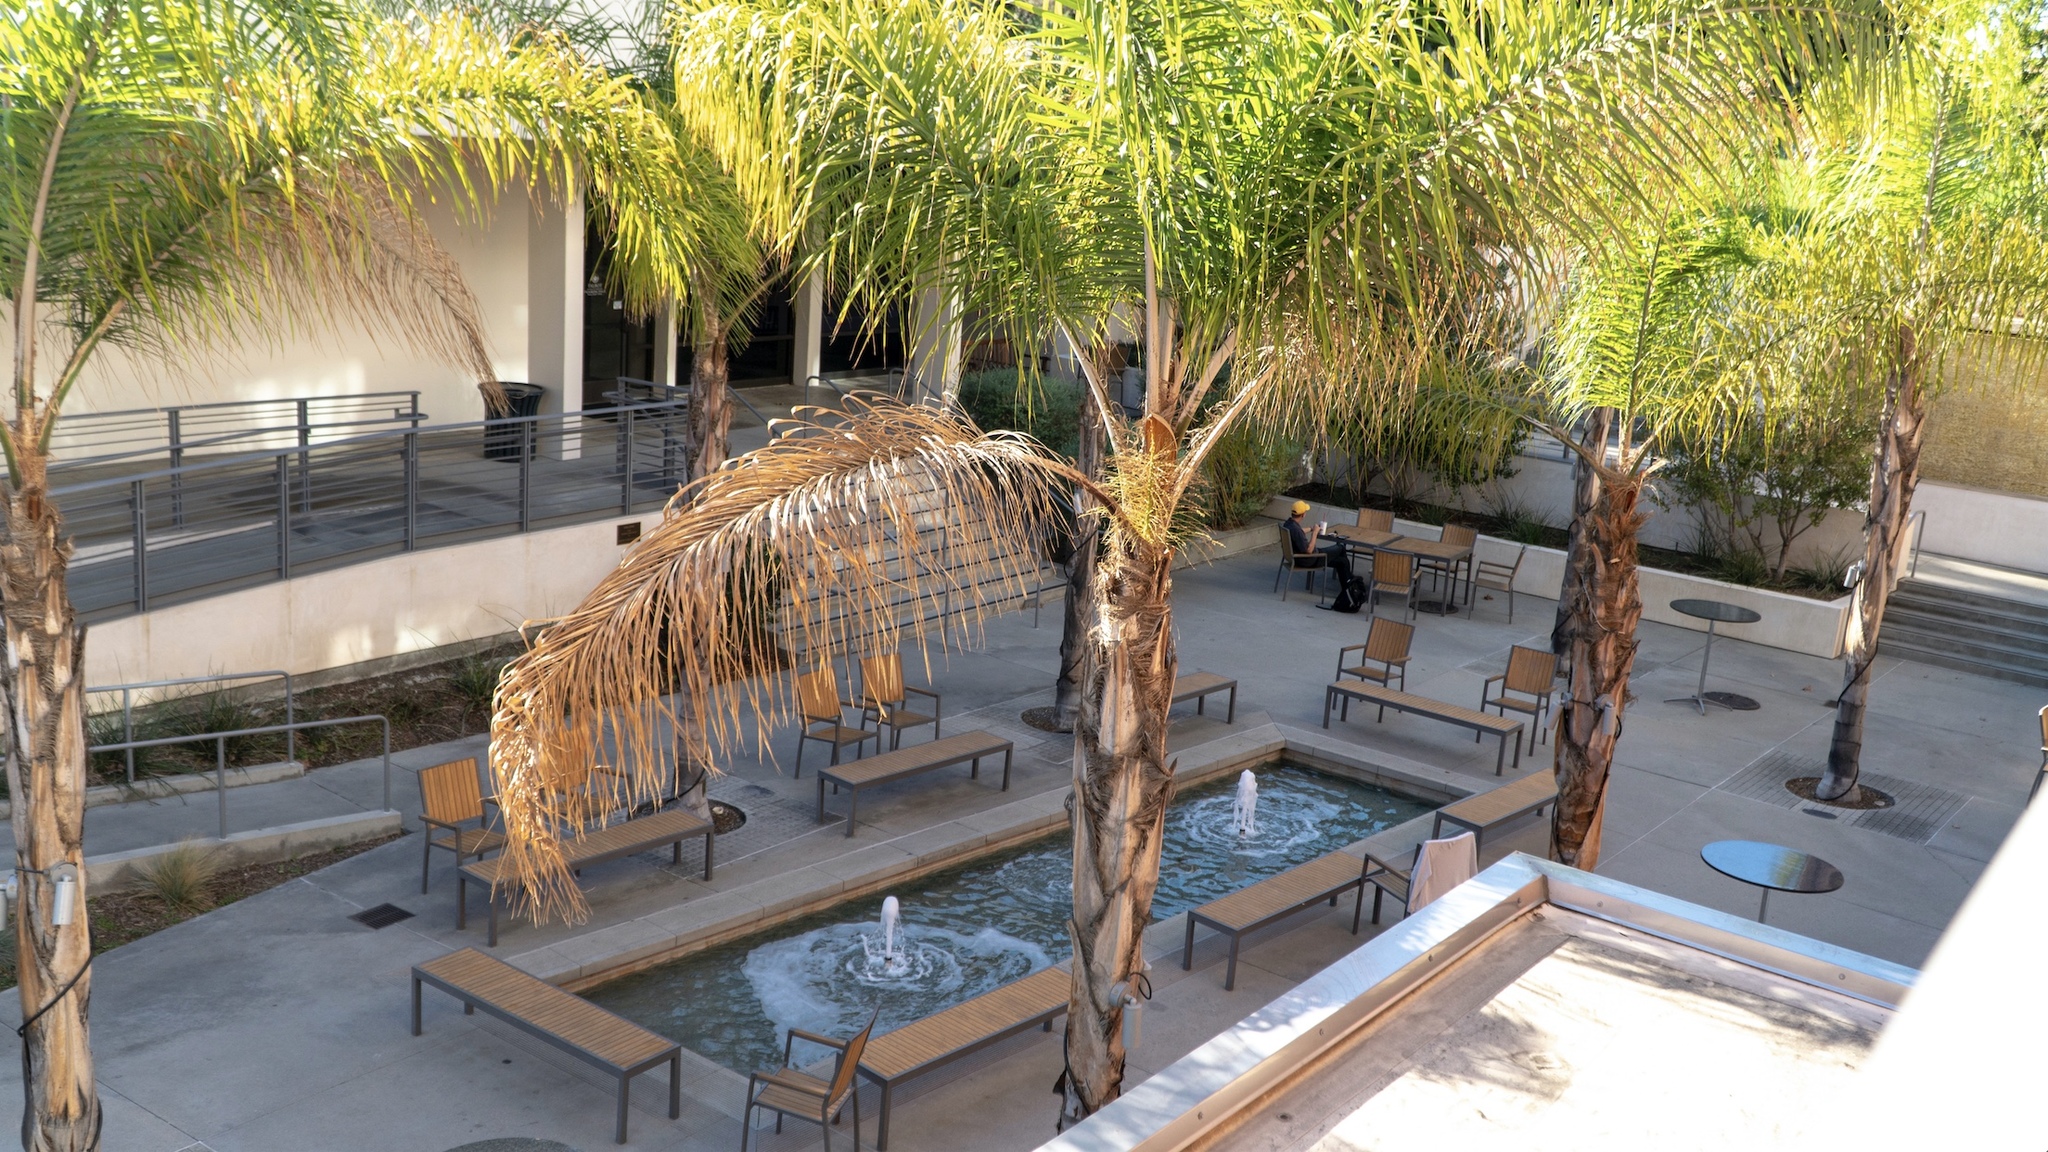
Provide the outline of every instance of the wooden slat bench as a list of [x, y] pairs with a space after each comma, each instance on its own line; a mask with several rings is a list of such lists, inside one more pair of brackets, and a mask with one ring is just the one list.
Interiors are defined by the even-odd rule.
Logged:
[[1357, 934], [1362, 905], [1366, 861], [1341, 851], [1336, 851], [1200, 906], [1189, 913], [1182, 968], [1190, 969], [1196, 926], [1204, 923], [1231, 938], [1224, 990], [1232, 990], [1242, 936], [1275, 922], [1295, 912], [1325, 901], [1334, 906], [1338, 897], [1347, 890], [1358, 889], [1352, 932]]
[[1476, 848], [1488, 831], [1528, 813], [1540, 811], [1554, 802], [1556, 794], [1555, 776], [1548, 772], [1536, 772], [1524, 778], [1460, 800], [1437, 810], [1431, 838], [1439, 838], [1446, 823], [1474, 832]]
[[613, 1075], [617, 1080], [616, 1144], [627, 1143], [630, 1078], [666, 1062], [669, 1066], [669, 1117], [680, 1115], [680, 1045], [622, 1017], [469, 947], [412, 968], [412, 1036], [421, 1035], [421, 985], [429, 983], [462, 1001], [466, 1015], [478, 1008]]
[[1506, 760], [1506, 750], [1510, 738], [1515, 742], [1514, 766], [1519, 770], [1523, 722], [1492, 715], [1457, 705], [1361, 681], [1344, 681], [1327, 686], [1322, 726], [1329, 728], [1331, 710], [1342, 700], [1340, 719], [1348, 719], [1349, 704], [1354, 701], [1377, 706], [1380, 710], [1378, 719], [1383, 720], [1386, 708], [1419, 715], [1473, 730], [1476, 734], [1495, 734], [1500, 740], [1495, 775], [1502, 775]]
[[1193, 699], [1196, 703], [1198, 715], [1203, 713], [1206, 696], [1227, 690], [1229, 694], [1226, 724], [1234, 724], [1235, 699], [1238, 685], [1237, 681], [1212, 673], [1198, 672], [1177, 677], [1174, 683], [1170, 705], [1177, 705]]
[[826, 822], [826, 785], [847, 788], [850, 794], [846, 836], [854, 835], [854, 820], [859, 789], [965, 763], [971, 764], [970, 778], [978, 778], [979, 761], [1000, 752], [1004, 756], [1002, 790], [1008, 790], [1014, 743], [988, 732], [977, 730], [906, 748], [893, 750], [847, 764], [832, 765], [818, 773], [818, 822]]
[[1067, 1011], [1071, 990], [1070, 970], [1064, 965], [1056, 965], [997, 988], [934, 1015], [872, 1038], [861, 1056], [860, 1071], [881, 1088], [880, 1122], [876, 1149], [886, 1150], [894, 1086], [1038, 1025], [1049, 1031], [1053, 1020]]
[[[704, 841], [704, 877], [708, 882], [713, 876], [713, 824], [680, 807], [606, 826], [561, 843], [567, 866], [573, 871], [672, 844], [674, 863], [681, 864], [681, 841], [701, 835]], [[458, 869], [458, 930], [466, 927], [467, 887], [470, 880], [484, 885], [490, 905], [488, 946], [496, 947], [498, 931], [498, 902], [495, 897], [503, 856], [464, 865]]]

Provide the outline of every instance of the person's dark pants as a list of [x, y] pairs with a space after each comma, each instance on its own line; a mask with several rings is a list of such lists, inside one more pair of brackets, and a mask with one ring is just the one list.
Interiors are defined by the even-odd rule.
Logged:
[[1319, 542], [1315, 548], [1324, 558], [1324, 564], [1336, 572], [1340, 587], [1351, 579], [1352, 573], [1349, 551], [1343, 544], [1335, 542]]

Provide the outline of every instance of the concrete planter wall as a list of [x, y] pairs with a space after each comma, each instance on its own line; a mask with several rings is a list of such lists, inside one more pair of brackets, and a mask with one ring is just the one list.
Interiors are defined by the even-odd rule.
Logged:
[[[1669, 609], [1670, 600], [1686, 598], [1711, 599], [1751, 608], [1764, 618], [1756, 625], [1721, 625], [1716, 634], [1828, 659], [1841, 655], [1851, 599], [1847, 594], [1828, 602], [1786, 593], [1737, 585], [1702, 577], [1646, 567], [1638, 570], [1644, 619], [1704, 632], [1707, 624]], [[1565, 571], [1563, 550], [1530, 545], [1515, 580], [1515, 591], [1555, 600]], [[1511, 563], [1520, 545], [1481, 534], [1476, 548], [1479, 559]], [[1354, 510], [1312, 502], [1309, 522], [1355, 523]], [[1438, 538], [1437, 526], [1396, 519], [1396, 531], [1426, 539]], [[1293, 498], [1276, 497], [1268, 503], [1267, 514], [1280, 519], [1288, 516]]]

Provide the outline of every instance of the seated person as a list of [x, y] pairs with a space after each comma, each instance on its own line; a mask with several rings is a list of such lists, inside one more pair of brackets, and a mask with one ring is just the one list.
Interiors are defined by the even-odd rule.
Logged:
[[1319, 540], [1320, 528], [1306, 528], [1302, 520], [1311, 507], [1308, 502], [1298, 500], [1292, 506], [1292, 515], [1285, 523], [1292, 547], [1298, 557], [1315, 554], [1321, 562], [1298, 559], [1295, 566], [1305, 568], [1324, 566], [1333, 567], [1341, 582], [1348, 582], [1352, 575], [1348, 549], [1340, 540]]

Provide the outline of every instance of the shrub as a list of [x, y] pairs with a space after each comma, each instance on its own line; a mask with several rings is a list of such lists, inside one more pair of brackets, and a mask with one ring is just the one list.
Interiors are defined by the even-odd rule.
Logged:
[[[268, 715], [229, 689], [214, 689], [195, 693], [171, 702], [164, 709], [164, 735], [201, 737], [210, 734], [259, 727], [269, 723]], [[266, 743], [273, 742], [262, 736], [238, 736], [225, 739], [225, 755], [230, 766], [243, 763]], [[212, 741], [204, 741], [204, 750], [210, 758], [213, 751]], [[136, 737], [144, 738], [139, 730]]]
[[137, 872], [147, 890], [173, 911], [185, 914], [195, 914], [211, 908], [214, 899], [211, 887], [220, 870], [220, 859], [216, 850], [187, 839], [166, 852], [137, 865]]
[[1031, 435], [1053, 451], [1071, 459], [1079, 452], [1079, 416], [1081, 393], [1078, 383], [1052, 377], [1025, 378], [1016, 369], [1000, 368], [964, 373], [957, 393], [962, 410], [983, 430], [1013, 430]]
[[448, 684], [459, 700], [466, 716], [473, 712], [489, 717], [498, 684], [508, 660], [479, 653], [464, 658], [458, 662], [449, 675]]
[[1241, 422], [1224, 433], [1203, 462], [1203, 518], [1208, 528], [1227, 529], [1239, 527], [1263, 512], [1269, 500], [1291, 482], [1301, 449]]

